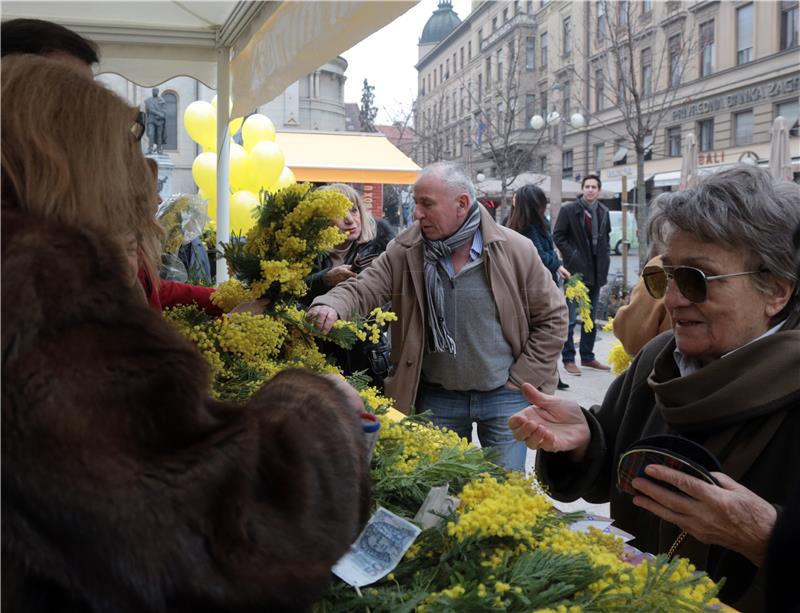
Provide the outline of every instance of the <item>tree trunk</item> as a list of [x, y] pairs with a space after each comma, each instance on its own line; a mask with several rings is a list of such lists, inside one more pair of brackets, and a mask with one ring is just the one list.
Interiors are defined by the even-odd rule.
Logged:
[[646, 199], [646, 188], [644, 176], [645, 153], [644, 148], [637, 148], [636, 152], [637, 158], [636, 202], [636, 212], [635, 216], [637, 224], [637, 237], [639, 246], [638, 251], [639, 267], [640, 272], [643, 268], [647, 260], [648, 248], [646, 240], [646, 224], [648, 216], [648, 211]]

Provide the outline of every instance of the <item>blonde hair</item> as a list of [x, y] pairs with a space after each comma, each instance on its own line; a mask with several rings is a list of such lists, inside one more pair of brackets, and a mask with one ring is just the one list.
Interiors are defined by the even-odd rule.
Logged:
[[323, 190], [331, 190], [338, 191], [350, 200], [353, 205], [357, 207], [361, 220], [361, 233], [357, 242], [360, 244], [373, 240], [377, 234], [377, 223], [368, 210], [364, 207], [362, 199], [360, 195], [352, 186], [341, 183], [332, 183], [323, 186], [318, 189]]
[[71, 226], [91, 229], [119, 243], [124, 236], [134, 233], [142, 245], [151, 236], [155, 185], [152, 173], [148, 169], [140, 146], [130, 130], [139, 109], [130, 106], [110, 91], [91, 81], [77, 71], [64, 69], [63, 64], [46, 58], [29, 55], [14, 55], [2, 59], [2, 188], [4, 204]]

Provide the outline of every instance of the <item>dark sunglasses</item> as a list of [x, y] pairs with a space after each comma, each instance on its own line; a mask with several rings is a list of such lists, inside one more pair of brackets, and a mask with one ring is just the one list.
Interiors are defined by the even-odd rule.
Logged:
[[137, 113], [137, 116], [130, 128], [131, 134], [133, 135], [137, 142], [141, 140], [145, 132], [145, 113], [141, 111]]
[[642, 273], [642, 277], [648, 293], [655, 299], [662, 299], [666, 293], [669, 280], [674, 280], [680, 293], [687, 299], [694, 303], [702, 303], [706, 301], [708, 293], [708, 282], [726, 278], [758, 274], [764, 271], [752, 271], [710, 276], [706, 275], [701, 269], [685, 266], [674, 267], [670, 266], [646, 266]]

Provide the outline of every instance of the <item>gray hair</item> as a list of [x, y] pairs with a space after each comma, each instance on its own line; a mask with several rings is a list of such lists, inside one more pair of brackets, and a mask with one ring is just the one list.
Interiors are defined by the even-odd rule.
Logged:
[[[768, 271], [775, 277], [796, 283], [793, 301], [797, 307], [798, 280], [792, 234], [800, 222], [800, 185], [785, 181], [774, 181], [767, 170], [743, 164], [707, 177], [694, 187], [676, 194], [653, 215], [648, 225], [648, 232], [653, 227], [663, 238], [664, 233], [677, 229], [690, 233], [704, 240], [724, 247], [741, 249], [746, 253], [751, 269]], [[763, 276], [751, 277], [762, 292], [769, 288]]]
[[418, 181], [424, 177], [432, 174], [442, 181], [451, 192], [466, 193], [469, 195], [470, 203], [476, 203], [476, 190], [473, 183], [461, 165], [453, 162], [442, 161], [434, 163], [423, 168], [418, 175]]

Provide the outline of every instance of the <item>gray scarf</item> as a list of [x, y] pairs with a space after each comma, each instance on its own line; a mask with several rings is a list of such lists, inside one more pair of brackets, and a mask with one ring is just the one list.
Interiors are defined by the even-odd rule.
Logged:
[[448, 330], [444, 315], [444, 292], [436, 266], [456, 249], [472, 239], [480, 224], [480, 211], [477, 204], [473, 204], [468, 213], [466, 220], [454, 234], [443, 240], [433, 241], [426, 239], [423, 235], [424, 255], [424, 269], [426, 292], [426, 314], [431, 334], [432, 352], [447, 352], [456, 355], [456, 345]]

